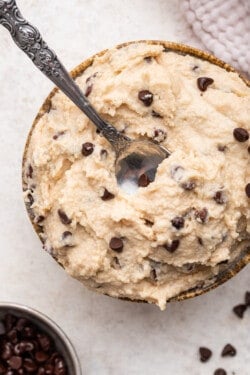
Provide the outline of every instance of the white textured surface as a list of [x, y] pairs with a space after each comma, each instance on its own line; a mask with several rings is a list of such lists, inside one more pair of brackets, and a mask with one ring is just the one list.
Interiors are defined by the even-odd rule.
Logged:
[[[27, 218], [22, 200], [21, 185], [21, 161], [25, 140], [32, 121], [40, 105], [52, 86], [32, 65], [24, 55], [14, 45], [5, 29], [0, 28], [0, 208], [1, 241], [0, 252], [0, 300], [20, 302], [34, 307], [46, 313], [58, 323], [71, 338], [78, 352], [85, 375], [126, 375], [135, 374], [152, 375], [210, 375], [219, 366], [227, 369], [229, 375], [250, 375], [250, 338], [249, 334], [250, 310], [246, 315], [242, 322], [231, 313], [233, 305], [241, 302], [245, 290], [250, 288], [249, 267], [242, 271], [239, 275], [217, 290], [198, 298], [180, 303], [172, 303], [164, 313], [153, 306], [120, 301], [89, 292], [79, 283], [73, 280], [44, 252]], [[19, 5], [26, 17], [39, 27], [46, 41], [53, 47], [69, 69], [97, 51], [128, 40], [143, 39], [158, 39], [179, 40], [177, 30], [183, 27], [178, 23], [177, 1], [173, 0], [19, 0]], [[196, 351], [201, 344], [207, 346], [214, 350], [214, 355], [208, 364], [200, 364]], [[234, 343], [238, 350], [238, 357], [221, 359], [219, 353], [226, 342]]]

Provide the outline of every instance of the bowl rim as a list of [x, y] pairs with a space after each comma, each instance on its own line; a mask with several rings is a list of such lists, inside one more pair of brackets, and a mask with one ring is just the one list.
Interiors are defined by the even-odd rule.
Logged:
[[[240, 79], [250, 88], [250, 80], [245, 76], [229, 64], [210, 53], [188, 45], [180, 43], [161, 40], [146, 40], [134, 40], [119, 44], [96, 53], [82, 62], [69, 72], [74, 80], [75, 79], [82, 75], [85, 70], [90, 67], [95, 59], [104, 55], [105, 53], [114, 49], [120, 49], [132, 44], [140, 44], [144, 43], [152, 45], [162, 45], [166, 50], [166, 52], [173, 52], [185, 55], [190, 55], [218, 66], [229, 72], [237, 73]], [[242, 257], [234, 262], [229, 268], [222, 272], [221, 278], [218, 273], [206, 287], [197, 287], [186, 290], [167, 300], [167, 302], [176, 301], [181, 301], [195, 297], [206, 293], [218, 287], [233, 277], [248, 264], [250, 263], [250, 244], [246, 249]], [[52, 99], [59, 90], [56, 86], [45, 99], [36, 116], [28, 133], [23, 153], [22, 164], [22, 186], [24, 192], [26, 187], [25, 182], [25, 166], [29, 145], [33, 131], [40, 118], [49, 111]], [[41, 236], [38, 234], [42, 233], [41, 227], [36, 224], [32, 218], [31, 212], [28, 204], [26, 202], [26, 208], [29, 219], [40, 240], [43, 242]], [[126, 297], [118, 297], [119, 299], [134, 302], [143, 302], [148, 303], [147, 301], [139, 300], [132, 300]]]
[[44, 313], [39, 311], [35, 308], [22, 304], [13, 302], [0, 302], [0, 313], [2, 309], [7, 310], [12, 310], [14, 311], [9, 313], [13, 314], [24, 313], [28, 315], [35, 320], [40, 321], [52, 331], [53, 331], [60, 341], [65, 344], [70, 357], [71, 357], [72, 361], [75, 371], [75, 375], [82, 375], [82, 371], [79, 359], [75, 349], [72, 343], [67, 335], [59, 325], [53, 320]]

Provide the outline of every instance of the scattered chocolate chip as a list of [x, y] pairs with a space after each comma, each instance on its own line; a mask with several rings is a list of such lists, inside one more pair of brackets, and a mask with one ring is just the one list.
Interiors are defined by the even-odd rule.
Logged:
[[245, 294], [245, 304], [248, 306], [250, 306], [250, 293], [248, 290]]
[[109, 247], [113, 250], [119, 253], [122, 252], [124, 244], [123, 245], [123, 241], [122, 239], [117, 237], [113, 237], [113, 239], [112, 237], [109, 243]]
[[167, 250], [167, 251], [171, 253], [175, 252], [178, 248], [180, 243], [180, 240], [176, 239], [177, 240], [173, 240], [170, 244], [167, 243], [162, 246]]
[[83, 155], [84, 156], [88, 156], [93, 153], [94, 147], [94, 145], [92, 143], [88, 142], [87, 142], [82, 145], [82, 149], [81, 151]]
[[247, 306], [244, 304], [238, 304], [240, 305], [236, 305], [233, 309], [233, 313], [234, 311], [235, 315], [242, 319], [244, 316], [245, 310], [246, 312]]
[[23, 362], [23, 367], [28, 373], [32, 373], [32, 372], [34, 373], [37, 369], [38, 367], [35, 361], [29, 358], [25, 358]]
[[200, 90], [200, 91], [205, 92], [207, 89], [209, 85], [213, 84], [214, 80], [212, 78], [204, 77], [199, 77], [197, 80], [197, 85]]
[[248, 140], [249, 138], [249, 134], [247, 130], [243, 128], [235, 128], [233, 132], [234, 137], [236, 140], [240, 142], [244, 142]]
[[11, 330], [14, 326], [17, 320], [17, 318], [11, 314], [6, 314], [4, 318], [4, 324], [7, 332]]
[[38, 334], [37, 337], [39, 343], [43, 351], [47, 352], [48, 351], [51, 349], [51, 341], [49, 337], [45, 334]]
[[200, 210], [196, 210], [194, 214], [195, 218], [198, 222], [204, 224], [208, 216], [208, 212], [207, 208], [204, 208]]
[[181, 271], [185, 273], [189, 273], [194, 271], [196, 268], [197, 264], [193, 263], [187, 263], [185, 264], [181, 267]]
[[198, 65], [194, 65], [192, 68], [193, 71], [195, 71], [200, 68], [199, 67]]
[[181, 187], [185, 190], [190, 191], [195, 189], [196, 187], [196, 183], [193, 181], [188, 181], [186, 182], [181, 184]]
[[223, 152], [227, 149], [227, 146], [223, 145], [219, 145], [217, 146], [218, 150], [218, 151]]
[[144, 222], [146, 226], [152, 227], [154, 224], [155, 223], [147, 219], [144, 219]]
[[220, 368], [219, 368], [215, 370], [214, 375], [227, 375], [227, 373], [224, 369]]
[[66, 231], [62, 233], [62, 238], [63, 240], [71, 236], [72, 236], [72, 232], [68, 231]]
[[114, 257], [111, 262], [111, 267], [117, 270], [122, 268], [121, 267], [121, 266], [118, 258], [116, 257]]
[[141, 174], [138, 180], [138, 186], [141, 187], [147, 187], [150, 183], [151, 181], [146, 173], [142, 173], [144, 174]]
[[227, 356], [231, 356], [231, 357], [235, 356], [237, 352], [236, 353], [236, 349], [230, 344], [227, 344], [223, 349], [221, 355], [223, 357]]
[[152, 113], [152, 117], [159, 118], [163, 118], [163, 116], [159, 113], [154, 110], [152, 110], [151, 115]]
[[144, 59], [147, 63], [151, 63], [153, 59], [153, 57], [151, 56], [148, 56], [144, 57]]
[[110, 192], [105, 188], [102, 196], [101, 197], [102, 200], [105, 201], [113, 199], [115, 196], [115, 195]]
[[206, 362], [210, 359], [212, 355], [212, 351], [208, 348], [204, 347], [200, 347], [199, 349], [200, 357], [200, 361], [202, 362]]
[[30, 192], [27, 196], [28, 199], [31, 206], [34, 202], [34, 199], [31, 193]]
[[17, 330], [15, 329], [13, 329], [7, 333], [7, 336], [10, 341], [12, 344], [16, 344], [18, 340], [17, 335]]
[[10, 342], [6, 342], [3, 346], [2, 348], [1, 355], [1, 359], [6, 360], [8, 360], [13, 355], [13, 351], [12, 346]]
[[245, 191], [248, 198], [250, 198], [250, 183], [248, 183], [245, 188]]
[[33, 176], [33, 168], [31, 164], [30, 165], [29, 163], [28, 168], [26, 175], [28, 178], [32, 178]]
[[63, 210], [59, 209], [58, 212], [59, 217], [62, 223], [62, 224], [67, 225], [71, 224], [72, 221], [66, 214]]
[[148, 107], [152, 104], [153, 100], [153, 95], [150, 91], [146, 90], [141, 90], [138, 94], [138, 99], [143, 102], [146, 107]]
[[172, 225], [178, 230], [179, 230], [184, 227], [185, 222], [184, 218], [180, 216], [177, 216], [171, 220]]
[[60, 131], [56, 133], [52, 138], [55, 140], [56, 140], [60, 137], [65, 134], [65, 131]]
[[197, 237], [198, 242], [202, 247], [204, 245], [203, 241], [201, 237]]
[[35, 353], [35, 358], [37, 362], [42, 363], [46, 361], [49, 357], [49, 355], [43, 351], [39, 351]]
[[224, 192], [222, 191], [218, 191], [214, 194], [213, 199], [217, 202], [215, 203], [222, 204], [226, 203], [226, 197]]

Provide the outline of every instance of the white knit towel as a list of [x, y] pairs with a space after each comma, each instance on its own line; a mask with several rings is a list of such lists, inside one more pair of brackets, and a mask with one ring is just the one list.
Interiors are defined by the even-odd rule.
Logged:
[[218, 57], [227, 62], [250, 77], [250, 0], [180, 0], [180, 8], [192, 32], [185, 39], [185, 43], [196, 45], [211, 52]]

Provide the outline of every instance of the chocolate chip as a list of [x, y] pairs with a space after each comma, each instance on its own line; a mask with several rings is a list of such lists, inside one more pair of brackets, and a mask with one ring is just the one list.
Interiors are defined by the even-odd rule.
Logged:
[[244, 316], [245, 310], [246, 312], [247, 306], [244, 304], [238, 304], [240, 305], [236, 305], [233, 309], [233, 313], [234, 311], [235, 315], [242, 319]]
[[102, 160], [106, 159], [108, 154], [107, 150], [103, 149], [100, 151], [100, 155]]
[[68, 237], [72, 236], [72, 232], [68, 231], [66, 231], [62, 233], [62, 238], [63, 240], [67, 238]]
[[186, 182], [181, 184], [181, 187], [185, 190], [190, 191], [195, 189], [196, 187], [196, 183], [193, 181], [188, 181]]
[[53, 137], [54, 140], [56, 140], [60, 137], [65, 134], [65, 131], [60, 131], [56, 133]]
[[175, 252], [178, 248], [180, 243], [180, 240], [176, 239], [177, 240], [173, 240], [170, 244], [167, 243], [162, 246], [167, 250], [167, 251], [171, 253]]
[[203, 241], [201, 237], [197, 237], [198, 242], [202, 247], [204, 245]]
[[88, 97], [92, 91], [93, 88], [93, 84], [92, 83], [88, 85], [85, 91], [85, 96]]
[[109, 243], [109, 247], [113, 250], [119, 253], [122, 252], [124, 244], [123, 245], [123, 241], [122, 239], [117, 237], [113, 237], [113, 239], [112, 237]]
[[36, 224], [40, 224], [44, 221], [45, 217], [42, 215], [40, 215], [36, 217], [34, 221]]
[[250, 306], [250, 293], [248, 290], [245, 294], [245, 304], [248, 306]]
[[154, 110], [152, 110], [151, 115], [152, 113], [152, 117], [159, 118], [163, 119], [162, 118], [164, 117], [162, 115]]
[[30, 165], [29, 163], [28, 168], [26, 176], [29, 178], [32, 178], [33, 176], [33, 168], [31, 164]]
[[199, 67], [198, 65], [194, 65], [192, 68], [193, 71], [195, 71], [200, 68]]
[[213, 199], [217, 202], [215, 203], [222, 204], [226, 203], [226, 197], [224, 192], [222, 191], [218, 191], [214, 194]]
[[245, 188], [245, 191], [248, 198], [250, 198], [250, 183], [248, 183]]
[[142, 173], [144, 174], [141, 174], [138, 180], [138, 186], [141, 187], [147, 187], [150, 183], [151, 182], [147, 174], [146, 173]]
[[153, 57], [151, 56], [148, 56], [144, 57], [144, 59], [147, 63], [151, 63], [153, 59]]
[[220, 368], [219, 368], [215, 370], [214, 375], [227, 375], [227, 373], [224, 369]]
[[10, 342], [6, 342], [3, 346], [2, 348], [1, 355], [1, 359], [7, 360], [11, 357], [13, 353], [12, 346]]
[[39, 343], [43, 351], [47, 352], [48, 351], [51, 349], [51, 341], [49, 337], [45, 334], [38, 334], [37, 337]]
[[39, 351], [35, 353], [35, 358], [37, 362], [42, 363], [46, 361], [49, 357], [49, 355], [43, 351]]
[[172, 225], [178, 230], [179, 230], [184, 227], [185, 222], [184, 218], [180, 216], [177, 216], [171, 220]]
[[234, 137], [236, 140], [240, 142], [244, 142], [248, 140], [249, 138], [249, 134], [247, 130], [243, 128], [235, 128], [233, 132]]
[[7, 361], [12, 370], [18, 370], [22, 365], [22, 358], [18, 356], [13, 356]]
[[88, 156], [93, 153], [94, 147], [94, 145], [92, 143], [88, 142], [87, 142], [82, 145], [82, 149], [81, 151], [84, 156]]
[[59, 217], [62, 223], [62, 224], [67, 225], [71, 224], [72, 221], [66, 214], [63, 210], [59, 209], [58, 212]]
[[13, 329], [7, 333], [7, 336], [11, 343], [15, 344], [15, 342], [16, 344], [18, 340], [17, 339], [17, 330], [15, 329]]
[[200, 90], [200, 91], [205, 92], [207, 89], [209, 85], [213, 84], [214, 80], [212, 78], [204, 77], [199, 77], [197, 80], [197, 85]]
[[1, 375], [5, 375], [7, 371], [7, 369], [0, 361], [0, 373]]
[[150, 278], [155, 281], [157, 281], [157, 274], [155, 269], [153, 269], [155, 268], [151, 269], [150, 274]]
[[23, 332], [23, 336], [26, 338], [34, 338], [34, 337], [36, 333], [36, 329], [32, 326], [31, 325], [29, 326], [24, 327]]
[[154, 130], [153, 139], [158, 142], [162, 142], [167, 138], [167, 134], [166, 131], [165, 131], [161, 129], [156, 129]]
[[101, 197], [102, 200], [105, 201], [113, 199], [115, 196], [115, 195], [110, 192], [105, 188], [102, 196]]
[[4, 318], [4, 324], [7, 332], [11, 330], [14, 326], [17, 320], [18, 319], [11, 314], [6, 314]]
[[31, 206], [34, 202], [34, 199], [31, 193], [30, 192], [27, 196], [28, 199]]
[[141, 90], [138, 94], [138, 99], [143, 102], [146, 107], [148, 107], [152, 104], [153, 100], [153, 95], [150, 91], [146, 90]]
[[34, 360], [33, 360], [29, 358], [24, 358], [23, 364], [23, 368], [29, 373], [33, 373], [36, 371], [38, 367]]
[[212, 355], [212, 351], [208, 348], [204, 347], [200, 347], [199, 349], [200, 357], [200, 361], [202, 362], [206, 362], [210, 359]]
[[218, 150], [218, 151], [223, 152], [227, 149], [227, 146], [223, 145], [219, 145], [217, 146]]
[[152, 227], [154, 224], [155, 223], [147, 219], [144, 219], [144, 222], [146, 226]]
[[236, 353], [236, 349], [230, 344], [227, 344], [223, 349], [221, 355], [223, 357], [227, 356], [231, 356], [231, 357], [235, 356], [237, 352]]
[[196, 210], [194, 214], [196, 220], [200, 223], [205, 223], [206, 220], [208, 215], [208, 211], [207, 208], [204, 208], [200, 210]]

